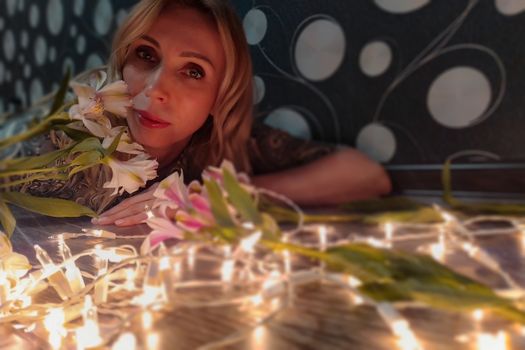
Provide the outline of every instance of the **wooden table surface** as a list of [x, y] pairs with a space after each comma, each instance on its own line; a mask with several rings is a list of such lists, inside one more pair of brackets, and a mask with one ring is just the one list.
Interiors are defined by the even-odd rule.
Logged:
[[[293, 301], [264, 326], [259, 327], [245, 338], [231, 345], [219, 347], [229, 349], [396, 349], [396, 339], [373, 307], [365, 305], [354, 305], [349, 291], [329, 282], [315, 282], [299, 287], [296, 291]], [[158, 342], [154, 347], [160, 349], [194, 349], [224, 338], [237, 331], [250, 328], [254, 323], [254, 316], [242, 307], [227, 307], [187, 308], [182, 307], [154, 314], [154, 324], [151, 330], [136, 332], [139, 341], [147, 338], [148, 334], [158, 334]], [[474, 345], [459, 343], [455, 337], [474, 331], [471, 316], [419, 308], [408, 308], [400, 311], [406, 317], [424, 349], [478, 349]], [[47, 238], [53, 234], [63, 232], [79, 232], [83, 228], [92, 227], [88, 218], [68, 219], [56, 219], [44, 217], [21, 210], [15, 210], [18, 223], [12, 239], [15, 251], [25, 254], [35, 264], [33, 245], [37, 243], [49, 251], [52, 257], [56, 256], [56, 242]], [[479, 244], [495, 257], [520, 285], [525, 287], [525, 246], [517, 235], [489, 236], [478, 240]], [[448, 265], [494, 287], [502, 286], [501, 278], [459, 253], [447, 258]], [[42, 342], [30, 333], [14, 332], [6, 327], [0, 328], [0, 349], [34, 349], [43, 347]], [[483, 323], [484, 331], [493, 332], [503, 328], [509, 333], [509, 349], [525, 349], [525, 338], [516, 325], [497, 319], [489, 319]], [[337, 236], [344, 237], [351, 235], [382, 235], [377, 227], [358, 224], [340, 224], [334, 227]], [[74, 254], [98, 243], [109, 245], [124, 244], [119, 240], [76, 239], [67, 241]], [[144, 225], [125, 230], [114, 230], [118, 233], [146, 234], [150, 230]], [[398, 244], [395, 248], [411, 251], [421, 244], [423, 240]], [[139, 321], [138, 316], [130, 318], [132, 324]], [[422, 229], [414, 234], [428, 233], [428, 229]]]

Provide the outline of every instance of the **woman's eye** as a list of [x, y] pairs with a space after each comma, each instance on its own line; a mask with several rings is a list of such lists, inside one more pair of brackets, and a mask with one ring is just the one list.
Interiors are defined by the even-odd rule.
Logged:
[[154, 51], [150, 48], [145, 46], [140, 46], [135, 49], [135, 51], [136, 55], [141, 59], [148, 62], [155, 63], [158, 61]]
[[197, 80], [203, 79], [205, 75], [203, 70], [199, 67], [188, 67], [190, 68], [186, 68], [185, 73], [186, 74], [191, 78]]

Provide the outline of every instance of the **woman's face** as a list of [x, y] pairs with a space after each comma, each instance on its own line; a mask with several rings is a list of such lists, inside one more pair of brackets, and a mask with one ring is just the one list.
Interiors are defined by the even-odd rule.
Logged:
[[225, 70], [225, 56], [218, 31], [212, 18], [194, 9], [172, 6], [164, 9], [150, 30], [143, 36], [131, 44], [123, 69], [123, 79], [128, 85], [134, 107], [128, 116], [128, 122], [133, 138], [153, 153], [160, 154], [184, 147], [194, 132], [198, 130], [213, 111], [219, 86]]

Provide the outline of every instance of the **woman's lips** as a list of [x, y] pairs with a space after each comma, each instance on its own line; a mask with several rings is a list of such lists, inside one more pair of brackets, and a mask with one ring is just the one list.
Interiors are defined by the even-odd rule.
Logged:
[[140, 124], [148, 128], [151, 128], [156, 129], [168, 127], [171, 123], [166, 122], [155, 116], [146, 111], [138, 110], [136, 110]]

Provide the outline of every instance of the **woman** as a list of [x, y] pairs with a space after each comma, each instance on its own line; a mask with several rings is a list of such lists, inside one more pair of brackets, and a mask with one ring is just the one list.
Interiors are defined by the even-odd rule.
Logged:
[[[383, 168], [355, 150], [321, 147], [292, 138], [283, 133], [260, 126], [254, 128], [252, 138], [252, 70], [249, 52], [239, 19], [226, 0], [142, 0], [115, 35], [110, 69], [113, 79], [123, 79], [128, 85], [134, 107], [128, 114], [127, 120], [133, 138], [158, 160], [160, 178], [179, 169], [183, 169], [185, 179], [197, 177], [206, 165], [218, 165], [222, 159], [230, 159], [239, 170], [253, 174], [252, 181], [254, 185], [281, 193], [301, 205], [329, 205], [381, 195], [390, 192], [390, 182]], [[144, 207], [153, 201], [154, 185], [147, 190], [123, 201], [93, 221], [97, 224], [133, 225], [145, 221]], [[290, 161], [283, 161], [283, 153]]]

